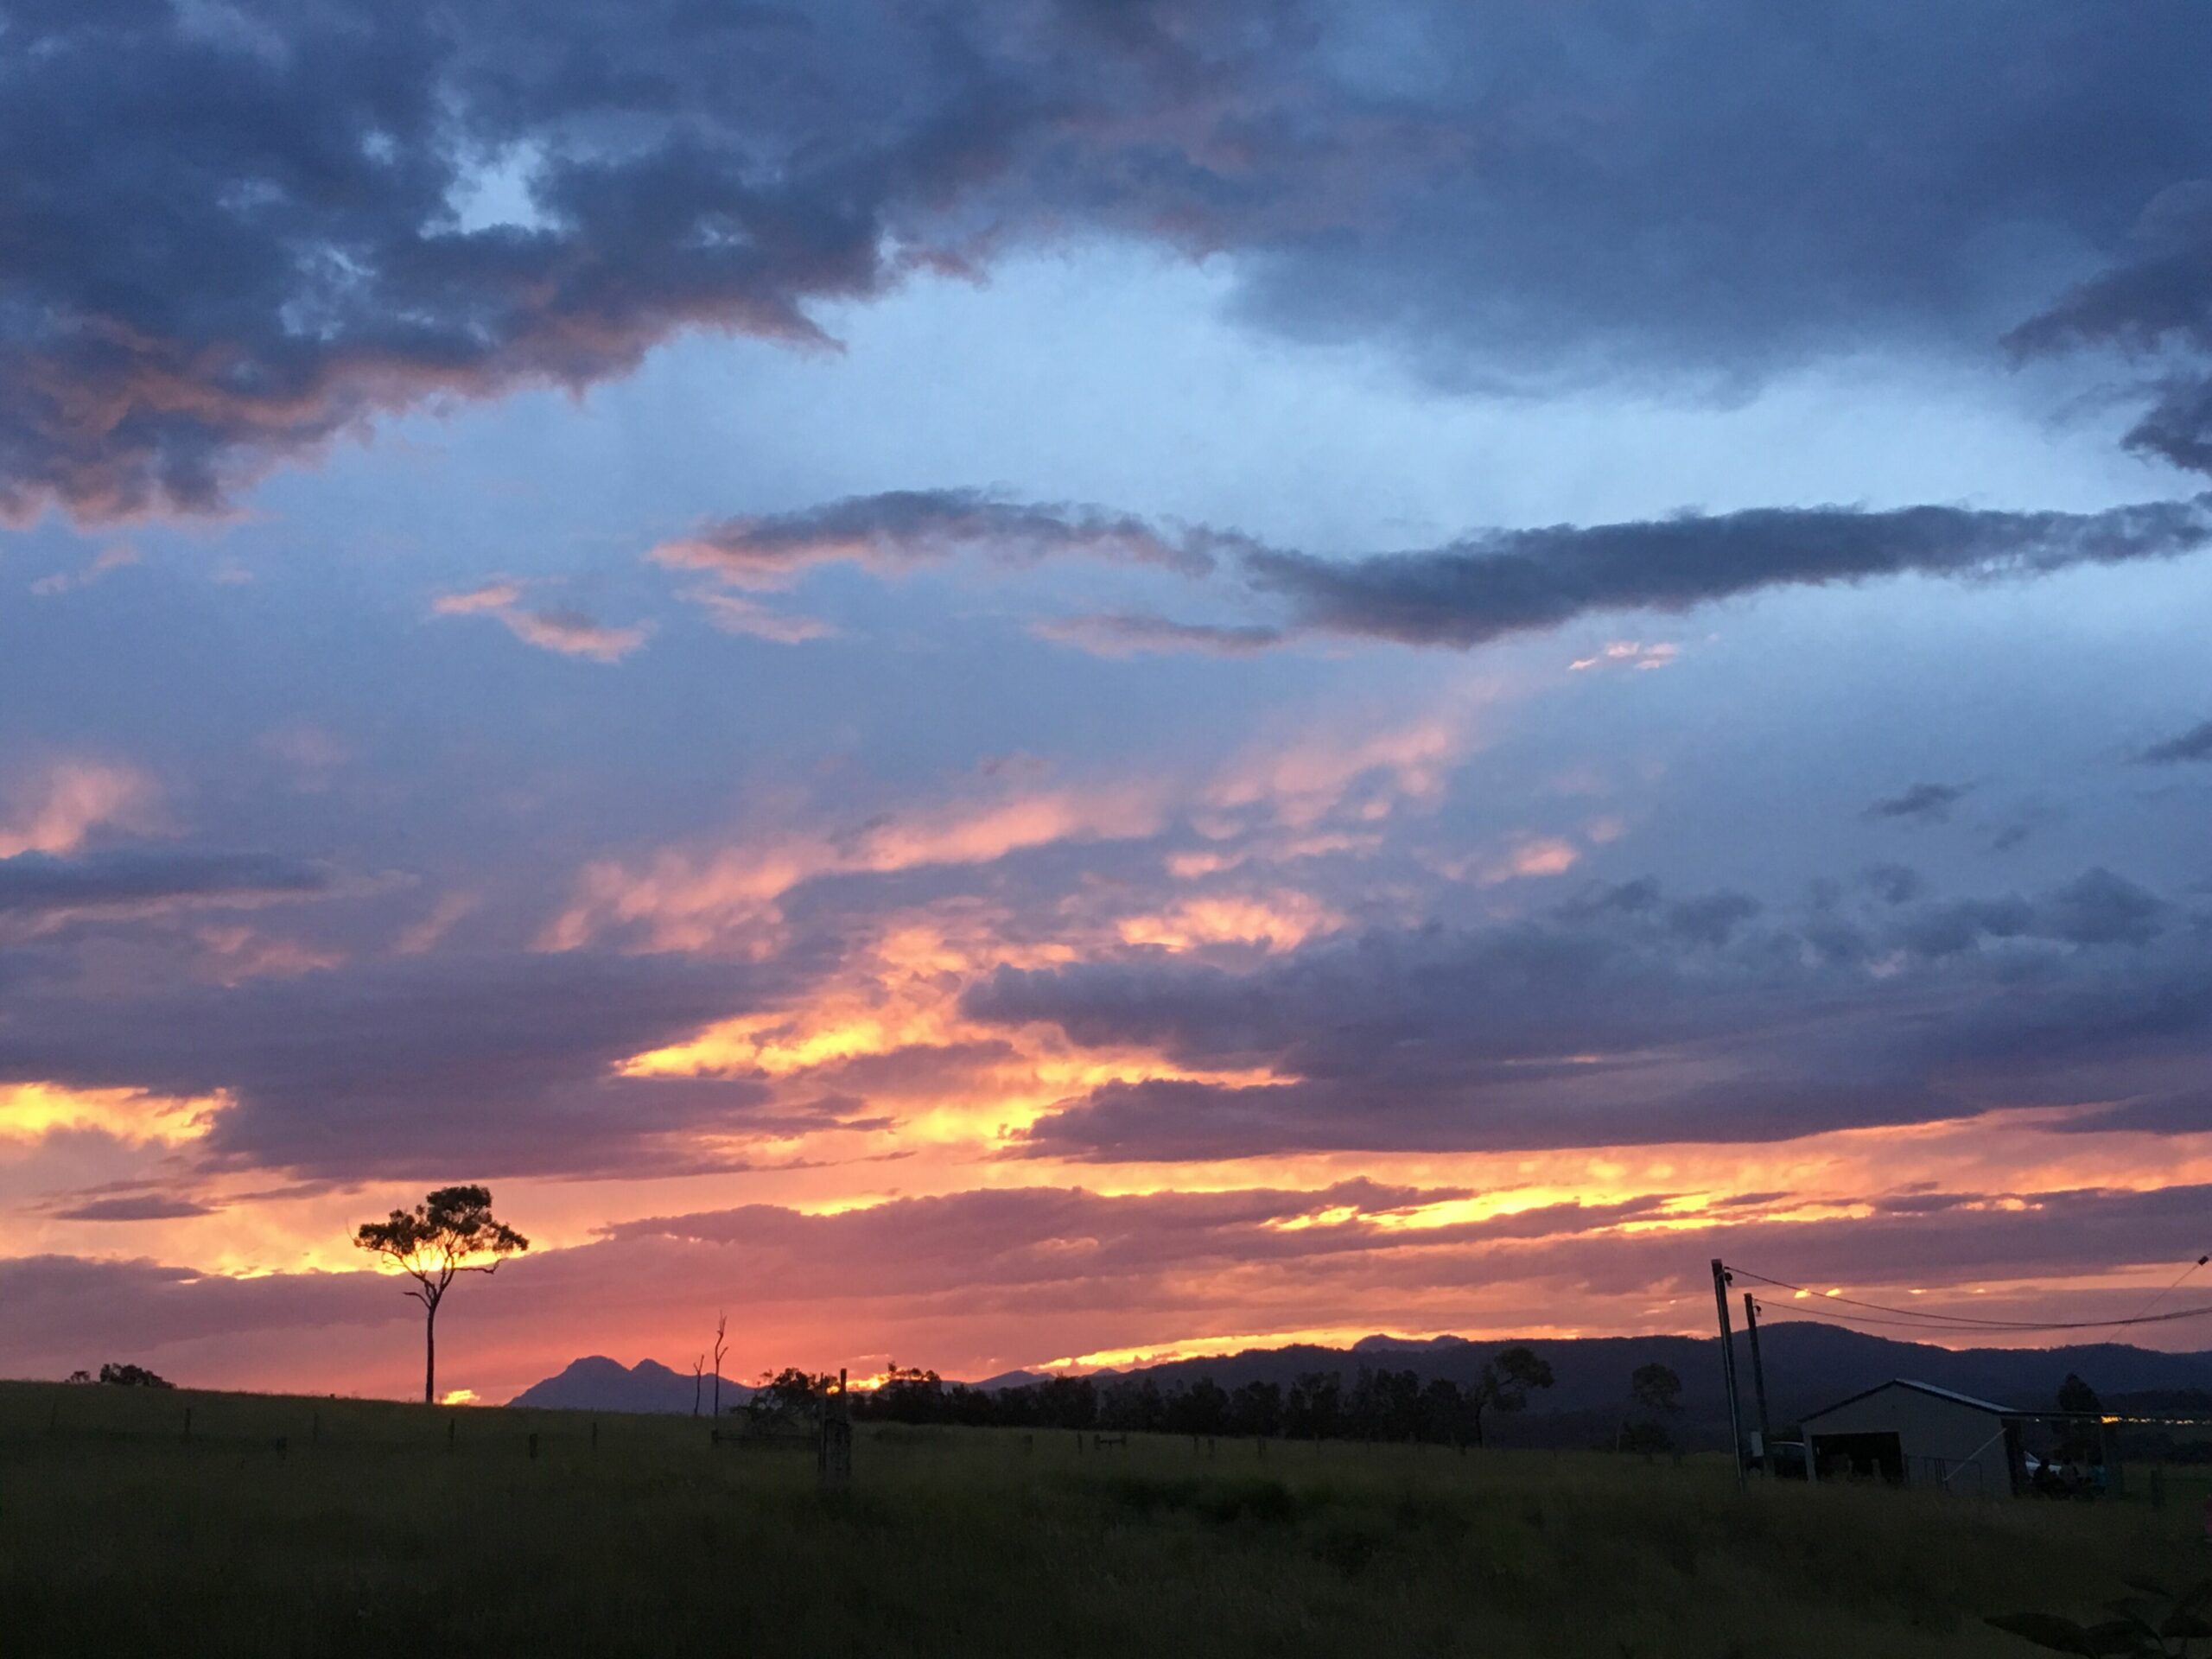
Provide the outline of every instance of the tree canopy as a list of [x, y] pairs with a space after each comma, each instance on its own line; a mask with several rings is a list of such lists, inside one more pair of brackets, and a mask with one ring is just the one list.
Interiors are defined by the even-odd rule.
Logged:
[[394, 1209], [385, 1221], [362, 1224], [353, 1235], [356, 1247], [391, 1261], [417, 1283], [404, 1294], [422, 1302], [426, 1314], [425, 1403], [435, 1401], [435, 1324], [437, 1308], [459, 1274], [465, 1272], [494, 1273], [505, 1259], [527, 1250], [529, 1240], [493, 1214], [491, 1192], [482, 1185], [465, 1185], [435, 1189], [411, 1211]]

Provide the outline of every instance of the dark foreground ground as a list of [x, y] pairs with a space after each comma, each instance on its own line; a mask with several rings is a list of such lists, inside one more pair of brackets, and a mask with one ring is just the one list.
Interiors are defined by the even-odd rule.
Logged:
[[0, 1383], [0, 1656], [400, 1653], [533, 1656], [1249, 1655], [1834, 1656], [2001, 1655], [2037, 1651], [1980, 1624], [1993, 1611], [2088, 1611], [2130, 1573], [2190, 1580], [2203, 1574], [2202, 1485], [2168, 1471], [2166, 1506], [1952, 1501], [1885, 1491], [1784, 1486], [1738, 1495], [1724, 1464], [1591, 1455], [1219, 1442], [1210, 1456], [1186, 1440], [1133, 1437], [1126, 1451], [1078, 1451], [1068, 1433], [861, 1427], [851, 1492], [821, 1494], [806, 1453], [709, 1447], [706, 1425], [689, 1419], [600, 1417], [563, 1414]]

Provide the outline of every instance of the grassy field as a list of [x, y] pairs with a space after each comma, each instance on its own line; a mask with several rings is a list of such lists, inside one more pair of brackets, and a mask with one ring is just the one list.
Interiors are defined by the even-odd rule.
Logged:
[[1229, 1655], [1524, 1653], [1549, 1656], [2027, 1655], [2036, 1650], [1980, 1625], [1982, 1613], [2026, 1608], [2075, 1611], [2118, 1592], [2120, 1573], [2200, 1576], [2203, 1477], [2169, 1472], [2167, 1507], [1982, 1503], [1876, 1490], [1735, 1489], [1724, 1464], [1580, 1454], [1219, 1442], [1211, 1457], [1185, 1439], [1132, 1437], [1127, 1451], [1078, 1451], [1069, 1433], [861, 1427], [851, 1492], [819, 1493], [807, 1454], [708, 1447], [706, 1425], [689, 1419], [601, 1416], [534, 1410], [441, 1410], [370, 1402], [0, 1383], [0, 1654], [353, 1654], [402, 1648], [505, 1655]]

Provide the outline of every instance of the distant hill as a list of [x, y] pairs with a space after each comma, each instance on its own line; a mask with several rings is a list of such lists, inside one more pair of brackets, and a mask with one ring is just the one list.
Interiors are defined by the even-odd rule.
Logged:
[[998, 1374], [968, 1385], [979, 1390], [995, 1393], [1007, 1389], [1032, 1385], [1048, 1380], [1052, 1374], [1022, 1370], [1016, 1370]]
[[[2082, 1376], [2110, 1404], [2121, 1395], [2178, 1400], [2212, 1392], [2212, 1353], [2167, 1353], [2106, 1343], [2053, 1349], [1948, 1349], [1888, 1339], [1807, 1320], [1777, 1320], [1761, 1328], [1772, 1427], [1782, 1431], [1803, 1414], [1897, 1376], [1912, 1378], [2026, 1411], [2054, 1408], [2058, 1385], [2069, 1372]], [[1632, 1370], [1654, 1361], [1673, 1367], [1685, 1385], [1677, 1437], [1688, 1445], [1725, 1446], [1726, 1407], [1717, 1342], [1713, 1338], [1653, 1336], [1529, 1341], [1528, 1344], [1552, 1365], [1556, 1385], [1535, 1396], [1529, 1412], [1493, 1421], [1491, 1437], [1503, 1445], [1575, 1446], [1605, 1440], [1618, 1425]], [[1308, 1372], [1335, 1372], [1349, 1382], [1363, 1367], [1402, 1370], [1468, 1383], [1506, 1339], [1474, 1341], [1453, 1336], [1414, 1339], [1376, 1334], [1344, 1349], [1304, 1344], [1173, 1361], [1096, 1376], [1101, 1387], [1119, 1377], [1151, 1378], [1164, 1389], [1208, 1377], [1230, 1390], [1253, 1380], [1288, 1385]], [[647, 1359], [629, 1369], [610, 1358], [592, 1356], [522, 1392], [510, 1404], [613, 1411], [690, 1413], [694, 1397], [692, 1376]], [[1736, 1344], [1747, 1427], [1755, 1422], [1748, 1345], [1739, 1330]], [[993, 1392], [1042, 1382], [1046, 1374], [1016, 1370], [969, 1385]], [[751, 1389], [724, 1379], [724, 1408], [750, 1398]]]
[[[691, 1413], [696, 1397], [705, 1401], [702, 1409], [711, 1409], [715, 1382], [711, 1374], [704, 1379], [703, 1389], [695, 1393], [695, 1377], [645, 1358], [629, 1369], [610, 1357], [594, 1356], [576, 1359], [557, 1375], [536, 1383], [506, 1402], [511, 1405], [629, 1413]], [[753, 1390], [726, 1377], [721, 1382], [721, 1400], [724, 1410], [750, 1399]]]

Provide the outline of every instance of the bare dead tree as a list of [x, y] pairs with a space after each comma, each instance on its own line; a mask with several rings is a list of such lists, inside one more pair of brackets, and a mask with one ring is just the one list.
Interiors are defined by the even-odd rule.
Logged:
[[727, 1314], [719, 1313], [713, 1353], [714, 1365], [714, 1414], [718, 1421], [721, 1414], [720, 1394], [722, 1377], [721, 1367], [727, 1347], [726, 1342]]
[[695, 1362], [694, 1370], [695, 1377], [695, 1398], [692, 1415], [696, 1418], [700, 1413], [703, 1371], [706, 1363], [706, 1356], [702, 1354]]
[[435, 1324], [440, 1305], [459, 1273], [493, 1273], [506, 1257], [527, 1250], [530, 1241], [492, 1214], [490, 1192], [481, 1185], [457, 1185], [432, 1191], [412, 1211], [395, 1208], [385, 1222], [363, 1224], [353, 1236], [356, 1247], [388, 1258], [416, 1282], [416, 1287], [402, 1293], [422, 1302], [426, 1313], [425, 1403], [435, 1403]]

